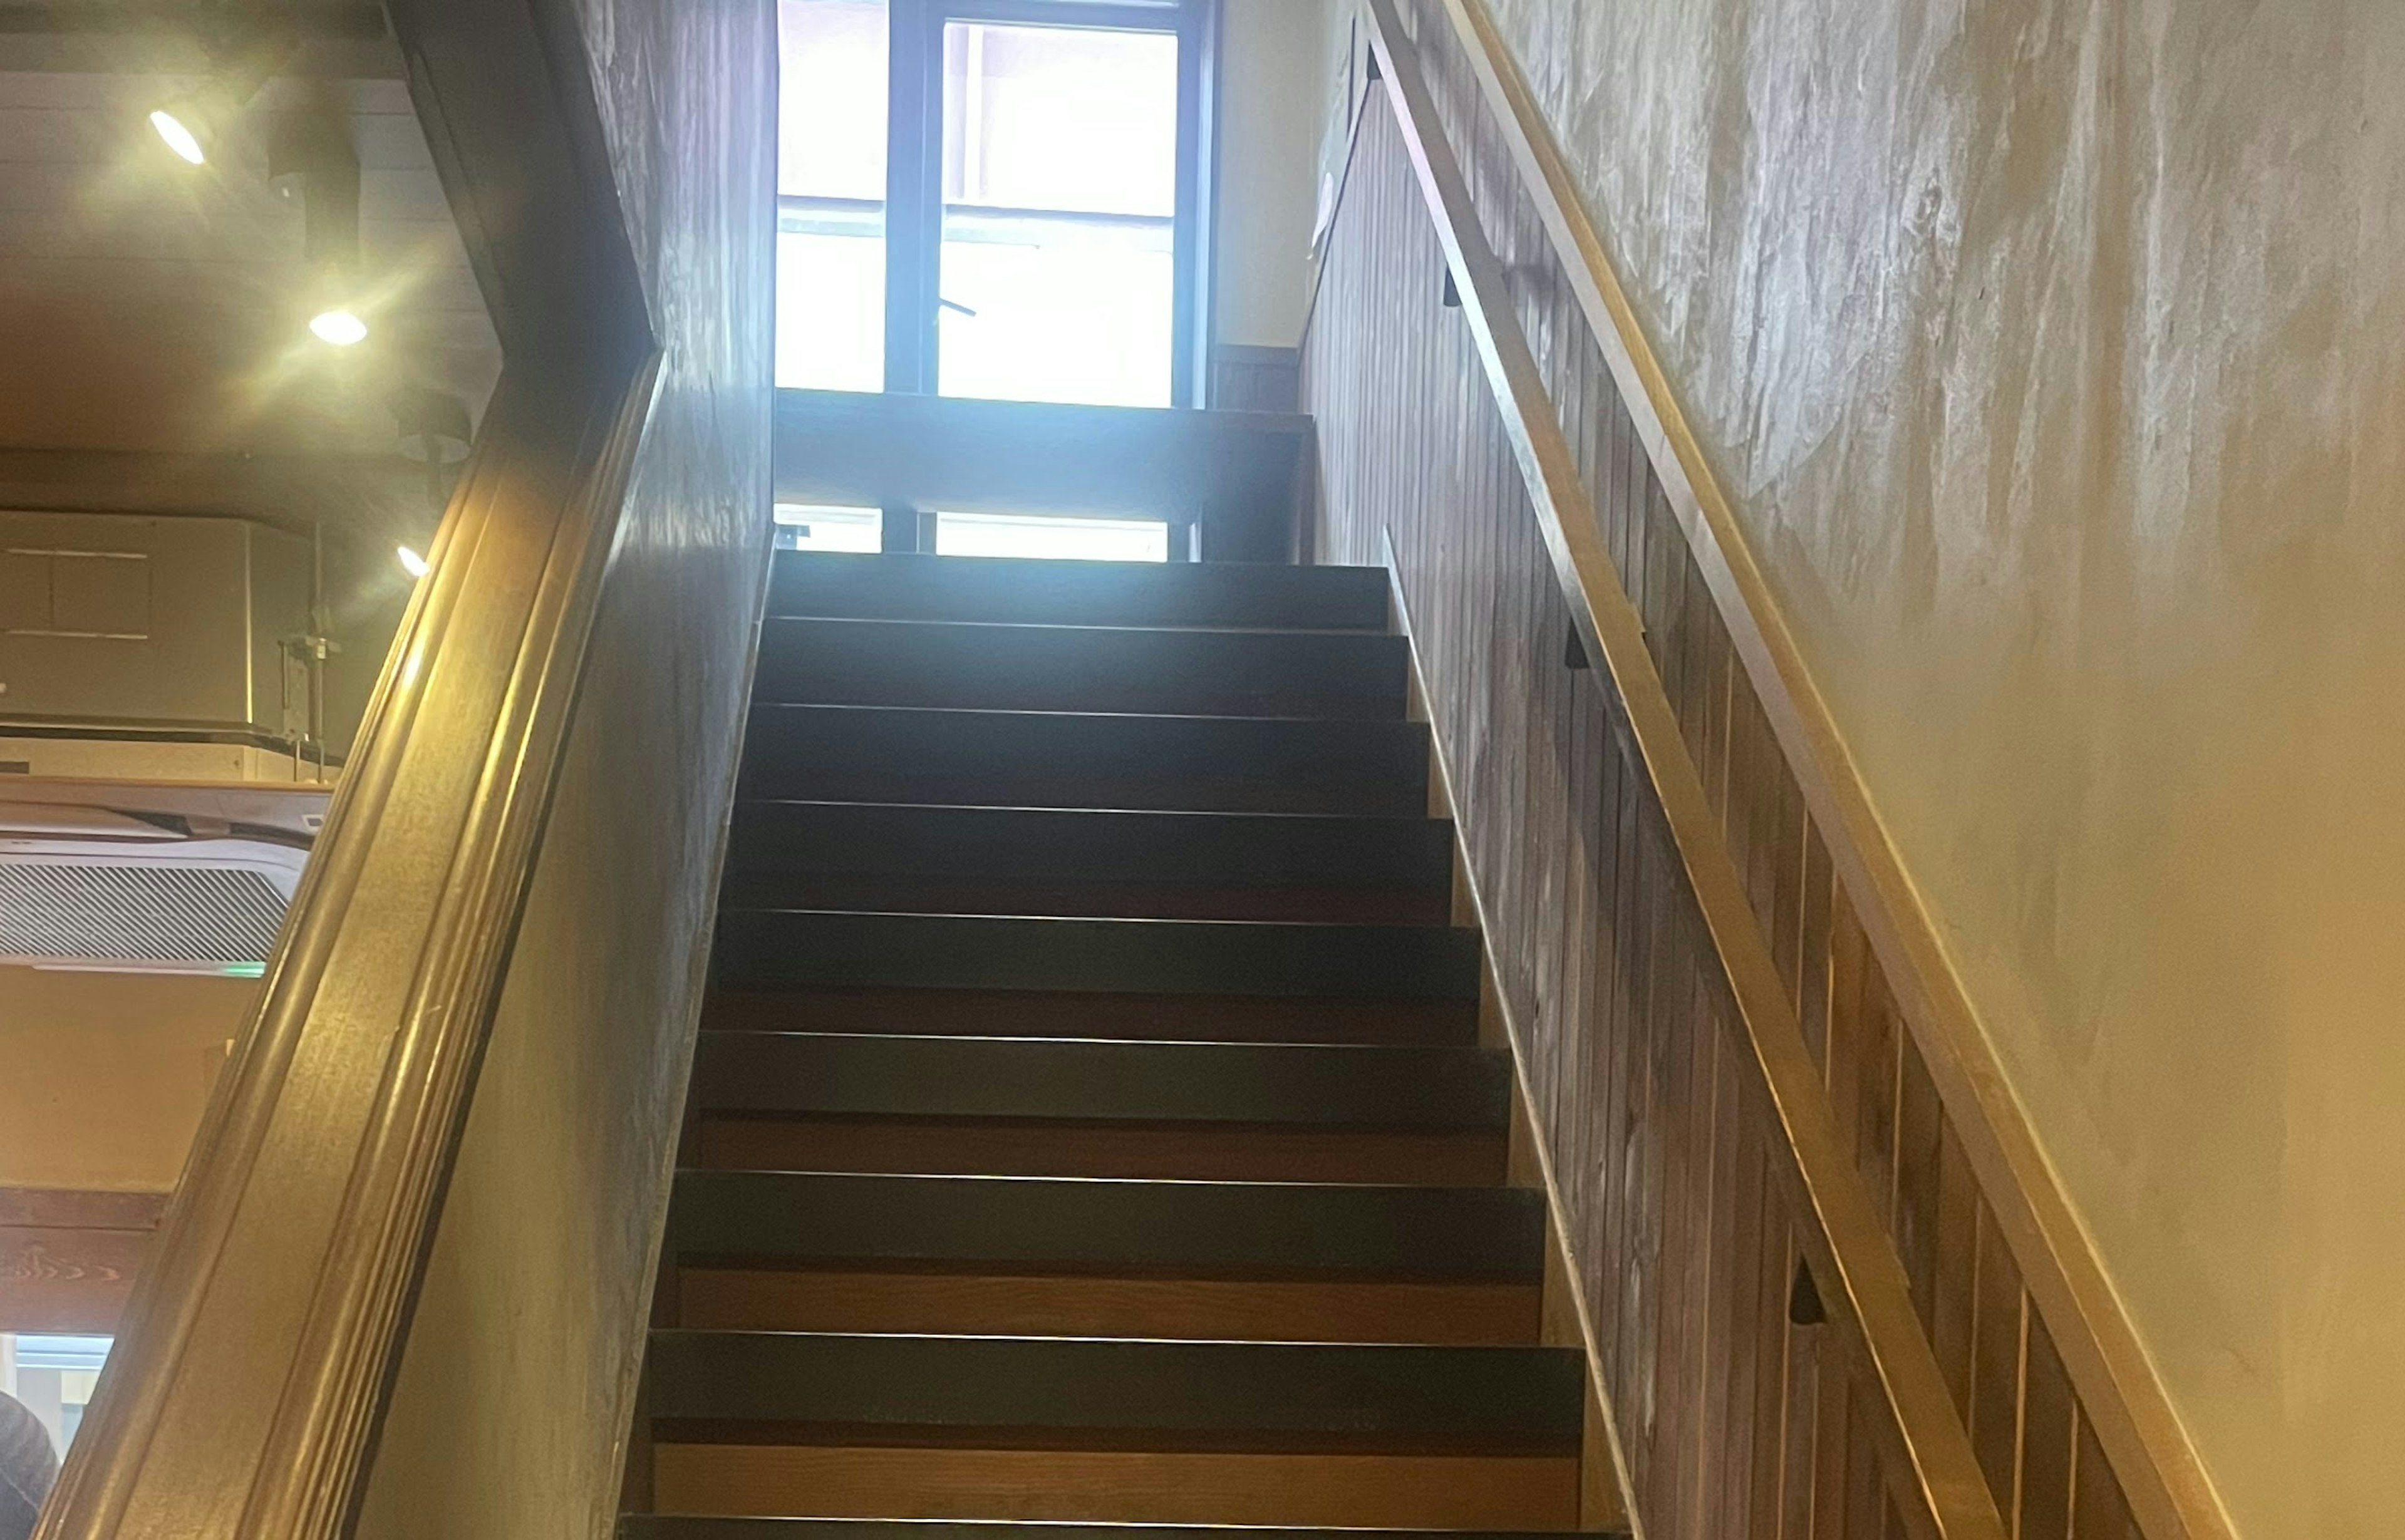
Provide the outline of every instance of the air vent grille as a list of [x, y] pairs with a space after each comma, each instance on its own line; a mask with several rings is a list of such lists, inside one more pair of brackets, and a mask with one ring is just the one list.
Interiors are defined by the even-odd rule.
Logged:
[[0, 955], [63, 959], [239, 964], [262, 962], [270, 954], [286, 909], [285, 896], [260, 872], [224, 866], [185, 866], [148, 862], [137, 865], [0, 862]]

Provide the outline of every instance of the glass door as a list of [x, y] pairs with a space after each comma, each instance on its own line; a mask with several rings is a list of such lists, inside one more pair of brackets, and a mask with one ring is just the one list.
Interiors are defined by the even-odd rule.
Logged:
[[781, 0], [775, 376], [779, 386], [875, 392], [886, 387], [889, 14], [885, 0]]
[[1135, 406], [1170, 406], [1173, 393], [1178, 161], [1178, 39], [1174, 33], [951, 21], [944, 28], [942, 236], [938, 277], [937, 387], [942, 395]]
[[1187, 405], [1198, 398], [1196, 335], [1202, 334], [1208, 122], [1204, 82], [1217, 0], [780, 0], [782, 30], [777, 357], [780, 385], [1140, 406]]

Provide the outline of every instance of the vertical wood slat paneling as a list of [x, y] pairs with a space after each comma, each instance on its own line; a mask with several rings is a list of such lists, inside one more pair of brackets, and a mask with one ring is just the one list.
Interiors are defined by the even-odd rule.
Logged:
[[[1977, 1225], [1974, 1281], [1970, 1432], [1991, 1489], [2007, 1497], [2016, 1491], [2018, 1463], [2019, 1407], [2022, 1398], [2021, 1354], [2026, 1302], [2019, 1275], [1998, 1226], [1983, 1213]], [[2015, 1509], [2006, 1502], [2001, 1505], [2008, 1521]]]
[[[1389, 110], [1372, 96], [1331, 233], [1304, 356], [1304, 409], [1319, 419], [1322, 560], [1391, 566], [1408, 615], [1480, 891], [1501, 989], [1515, 1023], [1638, 1510], [1649, 1534], [1847, 1537], [1900, 1534], [1849, 1361], [1822, 1328], [1788, 1319], [1797, 1254], [1783, 1190], [1765, 1179], [1765, 1122], [1722, 1051], [1727, 1002], [1658, 817], [1619, 751], [1608, 680], [1568, 658], [1570, 621], [1461, 314], [1443, 305], [1444, 263]], [[2133, 1536], [2127, 1503], [2061, 1372], [2028, 1373], [2033, 1307], [1770, 726], [1513, 163], [1449, 26], [1421, 0], [1402, 11], [1601, 525], [1777, 962], [1905, 1270], [2001, 1510], [2027, 1534]], [[2021, 1438], [2031, 1410], [2043, 1446], [2033, 1465]]]
[[[1564, 666], [1568, 622], [1481, 378], [1457, 329], [1441, 324], [1441, 266], [1410, 181], [1376, 174], [1383, 130], [1371, 126], [1322, 298], [1329, 326], [1363, 339], [1344, 373], [1375, 387], [1355, 390], [1316, 357], [1313, 387], [1334, 449], [1325, 471], [1330, 520], [1322, 547], [1336, 560], [1394, 560], [1403, 587], [1493, 924], [1498, 982], [1523, 1029], [1532, 1073], [1636, 1491], [1654, 1532], [1773, 1533], [1790, 1497], [1790, 1356], [1817, 1354], [1819, 1330], [1786, 1319], [1793, 1260], [1789, 1224], [1717, 1014], [1726, 1009], [1710, 957], [1686, 908], [1675, 858], [1608, 737], [1610, 705], [1592, 672]], [[1631, 523], [1628, 546], [1653, 594], [1682, 591], [1692, 576], [1658, 528]], [[1354, 328], [1334, 318], [1411, 293], [1440, 325]], [[1604, 416], [1588, 452], [1622, 457], [1625, 484], [1643, 491], [1641, 455]], [[1868, 1444], [1828, 1437], [1864, 1474], [1873, 1507], [1882, 1499]], [[1700, 676], [1727, 681], [1725, 653], [1695, 660]], [[1448, 522], [1447, 511], [1500, 510], [1515, 516]], [[1511, 851], [1548, 852], [1546, 860], [1506, 861]], [[1379, 453], [1345, 453], [1344, 442], [1385, 446]]]

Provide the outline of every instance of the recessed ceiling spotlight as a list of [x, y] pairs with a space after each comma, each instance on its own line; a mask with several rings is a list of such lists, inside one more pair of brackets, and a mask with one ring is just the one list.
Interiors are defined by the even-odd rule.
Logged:
[[321, 341], [334, 346], [347, 347], [363, 341], [369, 334], [369, 328], [356, 314], [345, 308], [333, 308], [316, 314], [308, 323], [310, 331]]
[[194, 131], [175, 112], [165, 107], [148, 113], [148, 121], [161, 138], [176, 156], [194, 166], [206, 161], [205, 149]]
[[[235, 7], [214, 0], [210, 4], [189, 7], [199, 25], [199, 41], [210, 61], [204, 78], [146, 115], [150, 125], [177, 159], [194, 166], [204, 164], [219, 147], [220, 138], [242, 118], [269, 78], [283, 70], [299, 43], [287, 30], [265, 32], [236, 21]], [[204, 13], [216, 13], [218, 25], [213, 26]]]
[[403, 545], [397, 548], [396, 555], [404, 571], [413, 579], [422, 579], [429, 570], [429, 564], [426, 558], [411, 547]]

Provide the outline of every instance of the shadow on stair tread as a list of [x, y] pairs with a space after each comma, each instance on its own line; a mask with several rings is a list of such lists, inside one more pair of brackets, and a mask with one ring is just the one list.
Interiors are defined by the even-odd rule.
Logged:
[[754, 702], [1276, 718], [1400, 719], [1405, 709], [1408, 657], [1402, 637], [1373, 633], [1136, 628], [813, 618], [771, 618], [764, 625], [753, 688]]
[[703, 1015], [704, 1029], [941, 1036], [1002, 1036], [1120, 1040], [1470, 1045], [1477, 1037], [1475, 1001], [1286, 996], [1198, 996], [1150, 992], [862, 988], [753, 991], [722, 986], [712, 990]]
[[668, 1245], [679, 1260], [898, 1262], [1126, 1268], [1160, 1275], [1231, 1277], [1342, 1276], [1533, 1282], [1541, 1273], [1544, 1218], [1541, 1196], [1530, 1189], [1389, 1187], [1342, 1184], [1078, 1180], [686, 1169], [676, 1178]]
[[1416, 815], [1405, 818], [1101, 809], [1056, 809], [764, 800], [738, 804], [728, 837], [728, 869], [746, 873], [870, 872], [928, 875], [1028, 875], [1031, 862], [1048, 878], [1102, 880], [1154, 879], [1252, 884], [1446, 884], [1452, 873], [1452, 824]]
[[1499, 1051], [1471, 1047], [1181, 1043], [720, 1032], [703, 1034], [696, 1052], [693, 1093], [702, 1113], [742, 1112], [787, 1115], [1218, 1123], [1272, 1127], [1502, 1131], [1509, 1112], [1510, 1064]]
[[[1584, 1409], [1584, 1359], [1574, 1350], [1553, 1348], [891, 1336], [665, 1329], [652, 1334], [650, 1413], [655, 1424], [696, 1423], [702, 1442], [840, 1442], [927, 1441], [952, 1446], [1223, 1450], [1227, 1449], [1577, 1454]], [[775, 1433], [779, 1423], [801, 1429], [789, 1438]], [[1048, 1442], [1048, 1429], [1073, 1442]]]
[[767, 613], [779, 617], [927, 619], [994, 623], [1153, 626], [1243, 626], [1383, 632], [1389, 621], [1387, 575], [1381, 568], [1212, 563], [1160, 564], [1024, 560], [948, 556], [780, 552], [773, 567]]
[[1118, 993], [1335, 996], [1475, 1000], [1479, 985], [1479, 945], [1473, 933], [1454, 927], [868, 913], [820, 910], [721, 909], [716, 929], [711, 978], [722, 987], [1093, 989]]
[[687, 1151], [690, 1165], [714, 1169], [772, 1169], [1118, 1180], [1358, 1183], [1384, 1185], [1489, 1187], [1501, 1183], [1508, 1174], [1508, 1143], [1503, 1127], [1403, 1129], [1226, 1122], [1142, 1122], [1024, 1118], [823, 1116], [712, 1112], [700, 1116]]
[[876, 706], [755, 705], [751, 710], [738, 795], [746, 800], [796, 800], [919, 805], [1414, 817], [1427, 813], [1428, 744], [1426, 725], [1410, 721], [1044, 712]]

